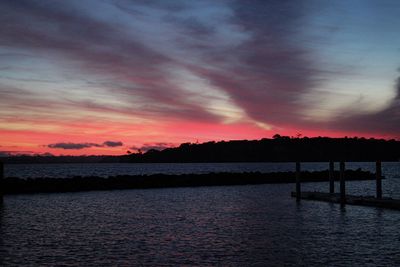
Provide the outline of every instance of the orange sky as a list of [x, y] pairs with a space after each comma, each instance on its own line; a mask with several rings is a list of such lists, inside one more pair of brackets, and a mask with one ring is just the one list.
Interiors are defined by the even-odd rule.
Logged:
[[[265, 130], [253, 125], [245, 124], [237, 124], [231, 125], [182, 122], [178, 122], [164, 125], [118, 125], [118, 127], [112, 124], [108, 125], [96, 125], [95, 123], [79, 127], [71, 125], [56, 125], [57, 130], [53, 131], [45, 130], [41, 130], [40, 124], [36, 129], [16, 130], [1, 130], [0, 134], [2, 137], [0, 144], [0, 151], [7, 151], [11, 154], [39, 154], [50, 153], [54, 155], [120, 155], [125, 154], [128, 150], [132, 152], [137, 152], [139, 148], [143, 151], [148, 147], [153, 147], [159, 149], [176, 146], [184, 142], [204, 142], [211, 141], [271, 138], [276, 132], [269, 130]], [[282, 135], [296, 136], [299, 132], [304, 136], [321, 136], [342, 137], [349, 133], [334, 132], [330, 131], [297, 131], [294, 129], [287, 129], [283, 132], [278, 132]], [[84, 144], [97, 144], [102, 146], [93, 146], [80, 149], [49, 148], [48, 144], [63, 144], [61, 143]], [[106, 141], [112, 141], [117, 142], [117, 140], [123, 144], [119, 146], [112, 147], [101, 145]], [[353, 133], [348, 136], [361, 136], [361, 134]], [[62, 133], [57, 129], [63, 129]]]

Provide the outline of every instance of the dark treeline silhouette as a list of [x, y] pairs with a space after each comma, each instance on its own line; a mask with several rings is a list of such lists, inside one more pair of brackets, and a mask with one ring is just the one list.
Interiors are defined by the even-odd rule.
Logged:
[[[3, 190], [5, 194], [31, 193], [50, 192], [69, 192], [99, 190], [126, 189], [162, 188], [169, 187], [186, 187], [209, 186], [239, 185], [254, 184], [283, 183], [295, 183], [295, 172], [274, 172], [270, 173], [250, 172], [246, 173], [218, 173], [196, 174], [166, 175], [168, 174], [110, 176], [109, 178], [95, 177], [51, 178], [20, 179], [22, 178], [5, 178], [3, 182]], [[305, 171], [301, 173], [302, 182], [319, 182], [328, 181], [329, 174], [327, 170], [311, 172]], [[346, 180], [370, 180], [375, 179], [375, 173], [359, 170], [346, 170]], [[335, 181], [339, 179], [339, 173], [337, 170], [334, 174]]]
[[133, 163], [168, 162], [274, 162], [315, 161], [343, 160], [348, 161], [373, 161], [377, 160], [388, 161], [398, 161], [400, 158], [400, 142], [393, 139], [389, 140], [369, 138], [371, 139], [354, 137], [352, 138], [336, 138], [320, 137], [310, 138], [306, 137], [300, 138], [293, 138], [286, 136], [275, 135], [272, 139], [224, 141], [218, 142], [209, 142], [200, 144], [188, 143], [183, 143], [178, 147], [165, 149], [161, 151], [152, 149], [144, 153], [133, 153], [128, 155], [118, 156], [91, 156], [87, 157], [83, 156], [79, 157], [67, 156], [54, 157], [36, 156], [32, 157], [28, 156], [22, 156], [5, 158], [3, 162], [10, 163], [48, 163], [81, 162], [129, 162]]
[[121, 157], [121, 161], [132, 162], [277, 162], [342, 160], [349, 161], [374, 161], [378, 159], [384, 161], [398, 161], [400, 158], [400, 141], [379, 139], [353, 138], [329, 138], [325, 137], [307, 138], [292, 138], [285, 136], [275, 135], [273, 139], [250, 140], [211, 142], [199, 144], [185, 143], [176, 148], [168, 148], [161, 151], [151, 150], [143, 154], [133, 154]]

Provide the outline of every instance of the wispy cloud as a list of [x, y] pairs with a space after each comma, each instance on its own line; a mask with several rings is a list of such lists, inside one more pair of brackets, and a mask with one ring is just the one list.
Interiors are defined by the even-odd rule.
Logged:
[[[21, 131], [42, 129], [58, 133], [69, 128], [71, 136], [78, 136], [87, 130], [92, 134], [97, 129], [89, 129], [90, 122], [97, 122], [115, 134], [104, 138], [127, 141], [118, 135], [132, 136], [135, 128], [148, 132], [140, 134], [141, 140], [132, 140], [143, 150], [164, 147], [156, 144], [145, 144], [156, 140], [174, 140], [180, 131], [167, 125], [208, 125], [207, 138], [223, 125], [234, 125], [217, 137], [233, 138], [239, 126], [245, 125], [259, 137], [291, 129], [318, 131], [322, 129], [340, 132], [361, 132], [392, 135], [398, 135], [400, 122], [398, 98], [389, 99], [388, 92], [391, 88], [379, 84], [365, 93], [359, 105], [340, 105], [342, 98], [335, 98], [337, 90], [347, 93], [351, 99], [360, 95], [359, 91], [380, 79], [393, 80], [396, 74], [387, 70], [396, 58], [391, 46], [399, 42], [396, 26], [400, 21], [394, 8], [386, 8], [384, 4], [330, 3], [319, 1], [304, 1], [300, 3], [288, 1], [127, 1], [123, 0], [87, 1], [5, 0], [0, 2], [2, 13], [0, 20], [0, 70], [0, 129]], [[52, 139], [49, 148], [77, 150], [100, 147], [118, 147], [120, 142], [98, 143], [99, 137], [93, 142], [81, 143], [69, 138]], [[377, 111], [364, 104], [371, 100], [371, 90], [373, 97], [385, 93], [388, 103]], [[348, 80], [358, 78], [354, 85], [343, 81], [339, 89], [331, 84], [344, 75]], [[366, 16], [361, 10], [369, 10], [375, 16]], [[75, 142], [56, 143], [52, 140], [70, 140]], [[385, 67], [375, 66], [375, 62], [384, 62]], [[327, 114], [322, 122], [319, 110]], [[373, 55], [372, 50], [378, 60], [368, 61]], [[130, 130], [122, 130], [114, 125], [121, 125]], [[152, 124], [151, 130], [140, 126]], [[361, 111], [357, 109], [361, 105], [366, 107]], [[37, 127], [40, 122], [47, 127]], [[391, 17], [389, 24], [385, 17]], [[151, 140], [144, 139], [151, 134]]]
[[[142, 97], [148, 110], [162, 117], [166, 115], [184, 119], [206, 120], [216, 122], [223, 119], [220, 114], [211, 112], [206, 107], [206, 102], [213, 99], [213, 95], [204, 97], [205, 88], [201, 91], [179, 86], [181, 81], [175, 76], [171, 76], [171, 70], [184, 69], [194, 75], [214, 85], [214, 89], [228, 94], [229, 98], [233, 101], [230, 105], [237, 105], [247, 116], [257, 121], [276, 124], [285, 121], [297, 121], [296, 113], [301, 107], [296, 101], [298, 95], [312, 87], [315, 70], [303, 47], [296, 42], [292, 33], [301, 29], [300, 21], [301, 13], [296, 5], [273, 3], [267, 4], [260, 2], [249, 5], [239, 2], [231, 5], [224, 3], [210, 5], [179, 2], [173, 7], [160, 3], [130, 5], [126, 2], [106, 2], [99, 4], [109, 12], [98, 13], [90, 3], [83, 4], [73, 1], [57, 6], [40, 1], [4, 3], [7, 14], [7, 27], [3, 27], [1, 44], [44, 52], [62, 56], [68, 64], [75, 64], [89, 75], [104, 75], [118, 92], [132, 99]], [[147, 28], [147, 33], [136, 34], [134, 19], [140, 20], [139, 25]], [[53, 26], [63, 29], [63, 35], [53, 30]], [[160, 35], [156, 27], [160, 27], [168, 33]], [[116, 14], [120, 15], [112, 21], [106, 19]], [[23, 18], [11, 14], [26, 14]], [[171, 46], [164, 47], [166, 42], [171, 42]], [[197, 10], [194, 16], [192, 10]], [[277, 108], [282, 112], [276, 113]]]
[[398, 138], [400, 137], [400, 76], [396, 81], [395, 87], [396, 93], [395, 97], [388, 103], [387, 107], [381, 110], [375, 112], [364, 114], [341, 114], [342, 118], [334, 125], [331, 125], [332, 128], [339, 124], [342, 129], [350, 130], [355, 129], [361, 131], [390, 136]]

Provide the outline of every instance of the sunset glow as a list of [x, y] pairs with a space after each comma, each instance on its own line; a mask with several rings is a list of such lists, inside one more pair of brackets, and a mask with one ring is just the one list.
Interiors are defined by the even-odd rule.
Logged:
[[305, 1], [301, 3], [278, 1], [81, 1], [19, 1], [5, 0], [0, 3], [0, 155], [30, 154], [75, 155], [118, 155], [153, 148], [160, 149], [188, 142], [271, 138], [274, 134], [335, 137], [354, 136], [400, 138], [400, 86], [398, 82], [400, 62], [400, 3], [395, 1]]

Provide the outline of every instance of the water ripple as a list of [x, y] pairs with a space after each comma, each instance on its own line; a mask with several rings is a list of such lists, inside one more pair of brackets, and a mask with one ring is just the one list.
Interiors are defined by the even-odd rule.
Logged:
[[397, 266], [400, 262], [400, 234], [399, 230], [400, 212], [366, 207], [348, 206], [344, 209], [334, 204], [306, 201], [297, 204], [289, 195], [293, 185], [260, 185], [256, 186], [239, 186], [137, 190], [6, 196], [1, 214], [1, 230], [0, 257], [4, 266], [52, 266], [56, 265], [71, 266], [138, 266], [196, 265], [201, 266], [215, 265], [234, 266], [350, 266]]

